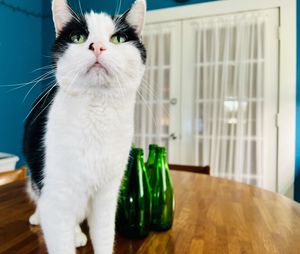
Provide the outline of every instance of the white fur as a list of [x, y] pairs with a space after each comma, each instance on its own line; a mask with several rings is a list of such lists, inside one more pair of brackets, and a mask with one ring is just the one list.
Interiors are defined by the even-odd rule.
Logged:
[[[105, 14], [96, 14], [92, 12], [86, 16], [90, 34], [87, 41], [80, 45], [71, 45], [57, 63], [57, 71], [56, 76], [60, 89], [55, 97], [49, 112], [45, 142], [46, 149], [44, 186], [40, 197], [37, 203], [37, 211], [31, 219], [31, 223], [38, 223], [40, 219], [48, 250], [50, 254], [75, 254], [75, 247], [86, 245], [86, 237], [81, 231], [78, 225], [87, 217], [89, 226], [91, 239], [96, 254], [109, 254], [113, 251], [115, 216], [118, 192], [126, 165], [132, 140], [135, 96], [144, 72], [144, 66], [138, 51], [130, 42], [118, 45], [112, 44], [110, 38], [116, 30], [110, 17]], [[99, 42], [106, 47], [99, 60], [106, 69], [94, 68], [88, 71], [90, 67], [95, 61], [95, 56], [87, 46], [94, 42]]]
[[31, 225], [39, 225], [40, 223], [38, 212], [37, 210], [30, 216], [29, 221]]
[[[82, 247], [86, 245], [87, 241], [87, 236], [83, 233], [79, 224], [75, 227], [75, 247]], [[40, 218], [38, 213], [38, 209], [36, 209], [36, 211], [30, 216], [29, 220], [30, 224], [36, 226], [40, 225]]]
[[75, 227], [75, 247], [81, 247], [86, 245], [87, 241], [87, 237], [82, 231], [79, 225]]

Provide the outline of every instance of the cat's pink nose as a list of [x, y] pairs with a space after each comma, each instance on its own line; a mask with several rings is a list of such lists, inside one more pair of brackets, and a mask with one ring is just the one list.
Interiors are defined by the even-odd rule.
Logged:
[[89, 47], [89, 49], [93, 51], [95, 54], [97, 58], [102, 52], [106, 50], [106, 48], [102, 45], [104, 44], [98, 43], [91, 43]]

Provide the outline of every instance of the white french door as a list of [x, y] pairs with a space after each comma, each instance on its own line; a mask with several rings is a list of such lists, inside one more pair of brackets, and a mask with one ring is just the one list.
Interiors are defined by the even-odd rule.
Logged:
[[263, 187], [274, 191], [276, 187], [277, 130], [276, 119], [278, 108], [278, 32], [279, 14], [277, 9], [224, 15], [164, 23], [159, 23], [147, 25], [144, 38], [148, 52], [148, 58], [146, 76], [136, 105], [135, 132], [135, 144], [147, 150], [148, 143], [156, 143], [167, 146], [169, 152], [169, 162], [193, 165], [211, 165], [213, 175], [241, 181]]
[[276, 123], [278, 91], [278, 9], [251, 12], [183, 21], [183, 48], [187, 49], [183, 57], [183, 79], [192, 85], [182, 88], [182, 117], [183, 128], [181, 133], [184, 138], [182, 146], [182, 164], [211, 165], [213, 175], [237, 180], [274, 190], [276, 185], [277, 131]]
[[135, 111], [135, 127], [134, 144], [144, 149], [147, 153], [149, 144], [154, 143], [167, 148], [168, 152], [169, 161], [180, 163], [179, 156], [180, 141], [178, 135], [180, 131], [180, 100], [181, 56], [181, 22], [172, 22], [168, 23], [147, 25], [143, 36], [143, 40], [147, 49], [148, 56], [146, 66], [146, 72], [140, 89], [137, 95], [137, 101]]

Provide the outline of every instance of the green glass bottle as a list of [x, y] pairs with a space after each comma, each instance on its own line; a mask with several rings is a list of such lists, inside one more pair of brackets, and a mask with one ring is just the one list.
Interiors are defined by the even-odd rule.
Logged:
[[158, 147], [158, 145], [154, 144], [150, 144], [149, 146], [149, 150], [148, 159], [146, 164], [147, 172], [149, 180], [149, 182], [153, 180], [150, 180], [153, 178], [154, 166], [156, 158], [156, 151]]
[[116, 229], [117, 231], [121, 231], [121, 226], [123, 223], [124, 218], [122, 208], [123, 210], [122, 203], [126, 197], [128, 182], [129, 172], [129, 168], [132, 168], [133, 164], [134, 153], [134, 149], [135, 147], [133, 143], [128, 157], [128, 160], [124, 174], [121, 184], [119, 192], [117, 206], [116, 217], [115, 222], [116, 220]]
[[173, 220], [175, 203], [172, 182], [168, 166], [166, 149], [161, 147], [156, 150], [157, 154], [154, 166], [154, 173], [152, 178], [150, 184], [152, 191], [152, 215], [151, 228], [157, 230], [166, 230], [172, 227]]
[[139, 148], [133, 148], [131, 154], [132, 157], [129, 160], [127, 169], [125, 173], [120, 191], [117, 214], [117, 230], [123, 234], [130, 237], [144, 237], [148, 235], [150, 231], [151, 215], [151, 196], [150, 187], [147, 174], [143, 156], [143, 150]]
[[149, 166], [154, 164], [155, 163], [156, 153], [156, 149], [159, 147], [155, 144], [150, 144], [149, 146], [149, 150], [148, 159], [146, 165], [146, 167], [150, 167]]

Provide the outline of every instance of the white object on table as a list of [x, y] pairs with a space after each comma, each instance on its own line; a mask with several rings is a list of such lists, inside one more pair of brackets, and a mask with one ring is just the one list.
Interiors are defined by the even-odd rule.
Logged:
[[0, 172], [8, 171], [13, 170], [16, 168], [16, 163], [19, 161], [19, 157], [15, 155], [6, 153], [0, 153]]

